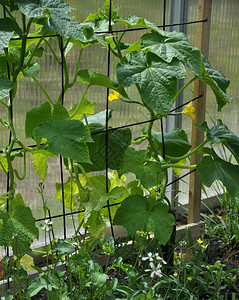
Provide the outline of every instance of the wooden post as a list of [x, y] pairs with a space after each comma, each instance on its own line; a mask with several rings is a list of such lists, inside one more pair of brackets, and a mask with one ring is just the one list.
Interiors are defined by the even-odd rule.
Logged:
[[[198, 9], [198, 20], [203, 20], [207, 19], [206, 23], [205, 21], [197, 24], [197, 37], [196, 46], [201, 52], [203, 54], [208, 58], [209, 52], [209, 42], [210, 32], [211, 16], [212, 0], [199, 0]], [[189, 192], [188, 217], [188, 224], [198, 222], [200, 221], [201, 199], [201, 183], [197, 174], [195, 172], [190, 175]], [[198, 100], [194, 102], [196, 117], [194, 123], [198, 123], [200, 124], [205, 120], [206, 98], [206, 84], [198, 80], [196, 80], [194, 84], [194, 97], [202, 95]], [[192, 128], [192, 135], [191, 139], [192, 149], [199, 145], [203, 140], [204, 133], [202, 130], [198, 130], [193, 123]], [[199, 161], [200, 157], [197, 153], [191, 157], [191, 164], [195, 164]]]

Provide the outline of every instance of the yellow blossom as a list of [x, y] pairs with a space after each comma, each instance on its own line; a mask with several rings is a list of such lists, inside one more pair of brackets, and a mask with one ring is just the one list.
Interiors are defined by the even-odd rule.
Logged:
[[173, 275], [173, 276], [177, 278], [178, 275], [176, 271], [175, 271]]
[[192, 277], [187, 277], [187, 278], [190, 282], [192, 279]]
[[203, 241], [199, 238], [197, 241], [197, 242], [199, 245], [203, 244]]
[[109, 101], [117, 100], [120, 99], [120, 95], [117, 91], [113, 90], [113, 94], [110, 94], [108, 98]]
[[182, 114], [184, 114], [188, 116], [193, 120], [195, 120], [196, 116], [194, 112], [195, 112], [195, 109], [192, 105], [192, 100], [184, 109], [182, 112]]

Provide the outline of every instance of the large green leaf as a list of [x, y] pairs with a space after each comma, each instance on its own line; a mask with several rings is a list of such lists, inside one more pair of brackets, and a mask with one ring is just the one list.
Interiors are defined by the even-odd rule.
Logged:
[[5, 210], [7, 211], [7, 207], [8, 205], [8, 212], [11, 217], [12, 213], [16, 206], [21, 205], [25, 206], [22, 196], [19, 192], [18, 194], [15, 195], [14, 198], [9, 201], [7, 199], [7, 194], [5, 194], [1, 195], [0, 204], [0, 209]]
[[28, 111], [26, 115], [25, 128], [25, 133], [27, 138], [32, 137], [33, 137], [35, 128], [41, 123], [43, 122], [50, 121], [51, 119], [51, 107], [49, 103], [50, 102], [46, 102], [37, 107], [33, 108], [32, 110]]
[[[164, 138], [165, 154], [171, 156], [175, 157], [184, 155], [185, 154], [190, 150], [191, 146], [192, 145], [188, 142], [188, 138], [187, 135], [183, 129], [179, 129], [175, 128], [169, 133], [164, 133]], [[160, 132], [152, 131], [152, 135], [155, 140], [155, 144], [159, 151], [163, 152], [162, 147], [163, 149], [162, 142], [162, 135]]]
[[13, 83], [8, 79], [0, 75], [0, 100], [8, 96], [9, 95], [9, 91], [13, 88]]
[[69, 116], [68, 112], [67, 112], [66, 108], [59, 103], [54, 104], [53, 109], [53, 111], [49, 102], [45, 102], [38, 107], [33, 108], [32, 110], [28, 111], [26, 115], [25, 128], [25, 133], [27, 138], [32, 137], [34, 137], [34, 132], [37, 126], [42, 123], [45, 122], [52, 122], [55, 120], [64, 120], [68, 118]]
[[34, 238], [38, 238], [38, 234], [39, 234], [38, 230], [35, 225], [35, 220], [32, 215], [30, 208], [18, 204], [15, 208], [11, 216], [4, 210], [0, 210], [0, 217], [3, 221], [2, 231], [1, 229], [0, 235], [3, 239], [3, 243], [6, 245], [13, 246], [13, 251], [14, 255], [20, 255], [24, 254], [24, 252], [28, 250]]
[[120, 18], [116, 20], [124, 24], [128, 27], [128, 26], [132, 27], [137, 26], [137, 27], [141, 27], [149, 29], [156, 31], [163, 32], [162, 30], [158, 29], [158, 27], [156, 25], [141, 17], [139, 17], [135, 15], [132, 15], [127, 18]]
[[120, 177], [123, 174], [128, 173], [130, 172], [135, 174], [137, 179], [140, 180], [142, 185], [147, 189], [151, 187], [157, 186], [161, 181], [163, 177], [162, 169], [161, 167], [157, 162], [153, 161], [149, 161], [150, 159], [150, 153], [145, 150], [141, 150], [137, 151], [133, 148], [129, 147], [125, 152], [125, 155], [121, 164], [120, 170], [118, 172]]
[[213, 69], [206, 57], [202, 55], [202, 59], [203, 63], [202, 68], [203, 68], [202, 73], [202, 80], [211, 87], [212, 90], [215, 95], [217, 102], [218, 107], [218, 111], [220, 111], [225, 104], [230, 103], [232, 102], [232, 98], [231, 98], [226, 95], [226, 91], [230, 83], [230, 80], [226, 78], [222, 72]]
[[71, 38], [79, 41], [86, 44], [91, 40], [93, 35], [96, 41], [97, 37], [94, 33], [92, 28], [87, 24], [82, 24], [77, 21], [70, 16], [69, 13], [72, 9], [71, 7], [62, 0], [16, 0], [16, 2], [19, 6], [20, 10], [29, 18], [41, 18], [47, 15], [50, 15], [46, 28], [51, 31], [55, 31], [56, 32], [65, 38]]
[[46, 9], [47, 9], [51, 12], [52, 11], [57, 11], [63, 15], [70, 12], [72, 8], [62, 0], [15, 0], [15, 1], [19, 6], [19, 8], [23, 14], [24, 14], [29, 18], [34, 18], [41, 17], [45, 16]]
[[196, 48], [192, 47], [188, 42], [186, 37], [183, 33], [179, 32], [164, 32], [162, 35], [160, 32], [152, 31], [151, 33], [147, 33], [141, 37], [141, 50], [147, 50], [154, 53], [164, 60], [169, 63], [175, 58], [185, 61], [190, 70], [197, 76], [201, 77], [201, 55], [200, 51]]
[[182, 63], [178, 59], [174, 59], [169, 63], [166, 62], [153, 53], [131, 52], [131, 53], [122, 58], [122, 60], [117, 64], [116, 68], [118, 81], [120, 86], [128, 87], [136, 83], [141, 84], [141, 96], [145, 103], [153, 110], [162, 116], [166, 116], [175, 100], [174, 98], [177, 91], [177, 78], [186, 78], [186, 72]]
[[214, 157], [208, 156], [204, 156], [201, 160], [197, 165], [196, 169], [201, 181], [205, 186], [210, 187], [216, 179], [221, 181], [224, 185], [229, 193], [233, 196], [239, 196], [239, 165], [234, 165], [221, 159], [214, 153]]
[[3, 48], [9, 47], [8, 46], [8, 44], [10, 40], [13, 35], [14, 31], [14, 23], [11, 19], [6, 17], [7, 18], [1, 18], [0, 21], [0, 55], [4, 53]]
[[[131, 132], [129, 128], [121, 129], [108, 132], [108, 143], [107, 154], [108, 168], [114, 170], [119, 170], [121, 162], [124, 156], [125, 151], [131, 142]], [[106, 132], [101, 132], [103, 133], [99, 133], [92, 135], [94, 143], [88, 145], [90, 155], [90, 159], [93, 165], [82, 164], [87, 172], [105, 170], [106, 166], [106, 150], [105, 146], [106, 138]], [[104, 130], [104, 127], [98, 127], [98, 129]], [[95, 127], [95, 124], [92, 125]]]
[[168, 212], [169, 209], [167, 205], [161, 202], [159, 202], [153, 206], [150, 205], [150, 199], [142, 196], [134, 195], [130, 196], [123, 201], [120, 207], [117, 211], [114, 220], [114, 225], [121, 225], [127, 229], [129, 235], [136, 236], [136, 231], [153, 232], [155, 236], [161, 244], [166, 244], [170, 237], [172, 233], [175, 222], [173, 215]]
[[47, 139], [49, 144], [48, 146], [48, 150], [53, 153], [65, 157], [71, 158], [80, 162], [91, 163], [88, 148], [85, 142], [91, 142], [93, 141], [83, 123], [77, 120], [56, 120], [51, 123], [47, 122], [42, 123], [36, 128], [35, 133], [35, 137], [43, 137]]
[[209, 129], [206, 121], [201, 124], [202, 125], [196, 125], [200, 128], [205, 131], [206, 131], [206, 135], [207, 139], [211, 146], [214, 146], [219, 144], [220, 143], [224, 144], [231, 152], [239, 162], [239, 137], [229, 130], [227, 126], [225, 124], [224, 125], [220, 119], [217, 119], [214, 125], [211, 129]]

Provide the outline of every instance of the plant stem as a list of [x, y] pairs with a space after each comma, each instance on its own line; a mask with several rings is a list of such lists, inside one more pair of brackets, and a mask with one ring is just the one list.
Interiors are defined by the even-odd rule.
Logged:
[[26, 175], [26, 152], [24, 152], [24, 171], [22, 176], [21, 177], [16, 169], [14, 169], [14, 171], [16, 176], [18, 180], [24, 180], [24, 179]]
[[190, 152], [182, 156], [178, 157], [174, 157], [166, 155], [166, 158], [171, 161], [178, 161], [188, 158], [186, 157], [190, 157], [192, 155], [205, 145], [208, 141], [207, 138], [206, 140], [201, 143], [201, 144], [196, 147]]
[[87, 92], [91, 85], [92, 84], [88, 84], [85, 90], [84, 91], [82, 96], [76, 107], [74, 111], [70, 116], [69, 119], [72, 119], [77, 113], [80, 107], [81, 103], [83, 100]]
[[[7, 109], [9, 107], [8, 104], [7, 104], [1, 100], [0, 99], [0, 103], [6, 107]], [[1, 121], [1, 123], [2, 123], [2, 122]]]
[[196, 167], [196, 165], [186, 165], [170, 164], [163, 164], [161, 165], [162, 169], [172, 168], [187, 169], [195, 169]]
[[43, 87], [38, 80], [37, 80], [35, 76], [32, 77], [33, 79], [39, 87], [46, 97], [51, 104], [54, 105], [54, 103], [51, 98]]
[[58, 64], [62, 64], [61, 63], [56, 54], [52, 47], [46, 39], [44, 39], [45, 44], [46, 43], [53, 55]]
[[194, 81], [199, 77], [194, 76], [196, 77], [194, 77], [180, 89], [175, 96], [173, 100], [173, 104], [179, 96], [184, 90], [185, 89]]
[[83, 51], [84, 48], [81, 48], [78, 58], [76, 66], [75, 74], [72, 82], [70, 83], [69, 84], [70, 89], [75, 83], [77, 79], [78, 73], [78, 72], [80, 65], [81, 58]]

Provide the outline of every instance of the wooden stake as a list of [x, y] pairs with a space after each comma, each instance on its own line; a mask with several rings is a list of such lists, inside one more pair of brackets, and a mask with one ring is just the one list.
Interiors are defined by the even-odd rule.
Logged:
[[[207, 20], [206, 22], [198, 23], [197, 26], [197, 37], [196, 46], [201, 52], [203, 54], [208, 58], [209, 52], [209, 42], [210, 32], [211, 16], [212, 0], [199, 0], [198, 9], [198, 20]], [[201, 183], [197, 174], [195, 172], [190, 175], [189, 192], [188, 217], [188, 224], [198, 222], [200, 221], [201, 199]], [[202, 83], [201, 81], [197, 80], [194, 84], [194, 97], [202, 95], [198, 100], [194, 102], [196, 118], [193, 122], [201, 124], [205, 119], [206, 101], [206, 84]], [[191, 139], [192, 149], [199, 145], [199, 144], [203, 142], [204, 133], [202, 130], [198, 130], [193, 123], [192, 128], [192, 135]], [[191, 164], [196, 164], [200, 160], [200, 156], [196, 154], [191, 157]]]

